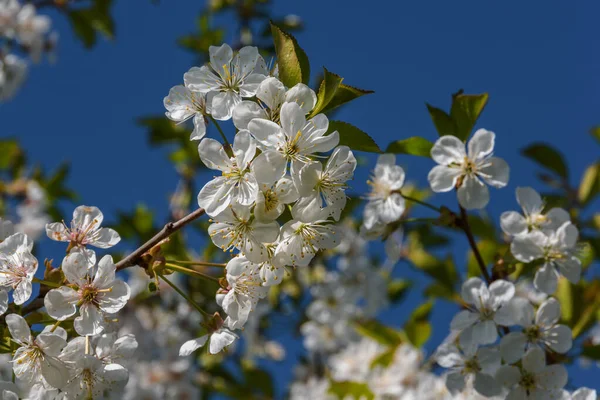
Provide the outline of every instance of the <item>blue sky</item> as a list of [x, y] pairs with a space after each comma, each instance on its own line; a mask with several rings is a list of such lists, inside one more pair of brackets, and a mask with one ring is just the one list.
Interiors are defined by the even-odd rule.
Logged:
[[[314, 77], [322, 65], [344, 77], [346, 83], [377, 92], [352, 104], [334, 117], [362, 128], [384, 149], [390, 141], [420, 135], [433, 141], [437, 136], [423, 103], [449, 108], [450, 94], [462, 87], [467, 93], [490, 92], [490, 101], [478, 126], [497, 132], [496, 154], [509, 162], [512, 171], [509, 189], [493, 190], [489, 213], [496, 218], [503, 210], [515, 208], [514, 187], [528, 185], [541, 188], [534, 177], [539, 168], [519, 155], [520, 149], [533, 141], [545, 141], [562, 150], [568, 159], [572, 183], [578, 182], [585, 167], [597, 158], [599, 147], [587, 133], [590, 127], [597, 124], [600, 59], [596, 37], [600, 4], [594, 1], [498, 2], [455, 1], [409, 2], [373, 0], [369, 2], [349, 1], [274, 1], [274, 15], [298, 14], [308, 29], [296, 36], [310, 58]], [[136, 117], [163, 113], [162, 100], [171, 86], [181, 83], [183, 73], [193, 65], [193, 56], [176, 46], [177, 37], [195, 31], [195, 17], [202, 7], [198, 1], [182, 0], [175, 2], [115, 1], [116, 39], [112, 42], [101, 41], [93, 51], [86, 51], [72, 35], [66, 20], [54, 13], [54, 28], [61, 33], [57, 64], [33, 66], [26, 84], [14, 100], [0, 107], [1, 137], [17, 135], [31, 158], [50, 170], [66, 160], [73, 164], [69, 183], [81, 196], [81, 203], [99, 206], [109, 218], [117, 210], [128, 210], [143, 201], [165, 217], [168, 193], [176, 186], [176, 175], [164, 152], [148, 147], [144, 130], [135, 124]], [[398, 161], [406, 168], [408, 178], [423, 184], [433, 161], [403, 155]], [[362, 168], [353, 184], [355, 191], [364, 191], [368, 169]], [[592, 370], [571, 375], [575, 384], [591, 384]], [[455, 207], [454, 196], [442, 195], [435, 199]], [[440, 331], [450, 318], [439, 315]], [[434, 340], [446, 332], [438, 332]]]

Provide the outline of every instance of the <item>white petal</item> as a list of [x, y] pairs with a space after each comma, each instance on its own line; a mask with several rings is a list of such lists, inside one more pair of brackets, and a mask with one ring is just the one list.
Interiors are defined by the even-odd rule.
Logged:
[[445, 344], [438, 348], [435, 354], [435, 359], [437, 363], [441, 366], [445, 368], [450, 368], [464, 364], [464, 357], [460, 353], [457, 347], [453, 344]]
[[63, 259], [62, 270], [68, 282], [75, 284], [78, 286], [82, 286], [87, 283], [88, 269], [89, 265], [88, 260], [83, 252], [72, 252]]
[[294, 102], [284, 103], [282, 107], [281, 106], [280, 117], [281, 125], [283, 129], [287, 136], [291, 139], [295, 137], [298, 131], [302, 131], [302, 130], [306, 124], [305, 114], [298, 104]]
[[112, 256], [106, 255], [99, 261], [97, 270], [92, 283], [95, 288], [99, 289], [103, 289], [110, 288], [115, 280], [116, 267], [113, 261]]
[[49, 332], [41, 333], [36, 337], [35, 342], [43, 352], [47, 355], [54, 356], [58, 356], [62, 350], [67, 344], [65, 339], [60, 335]]
[[543, 292], [548, 294], [552, 294], [556, 292], [557, 287], [558, 283], [558, 274], [554, 267], [550, 264], [544, 264], [536, 273], [534, 279], [534, 286], [539, 290]]
[[479, 166], [477, 173], [486, 183], [496, 188], [500, 188], [504, 187], [508, 184], [510, 169], [507, 163], [503, 159], [496, 157], [491, 157], [483, 161], [484, 166]]
[[224, 211], [231, 204], [231, 195], [234, 188], [233, 182], [228, 180], [226, 177], [220, 176], [208, 182], [200, 191], [197, 198], [199, 206], [205, 210], [209, 216], [214, 216]]
[[535, 321], [536, 325], [543, 327], [550, 327], [556, 324], [561, 316], [560, 311], [560, 303], [553, 297], [549, 298], [541, 304], [536, 314]]
[[479, 394], [488, 397], [493, 397], [501, 394], [502, 390], [500, 384], [496, 381], [494, 377], [488, 374], [482, 373], [475, 373], [474, 388]]
[[431, 170], [428, 175], [428, 179], [431, 189], [435, 192], [447, 192], [453, 190], [455, 187], [458, 179], [461, 174], [461, 170], [457, 168], [438, 165]]
[[207, 93], [219, 89], [221, 80], [208, 66], [203, 66], [201, 67], [192, 67], [189, 71], [184, 74], [184, 84], [190, 89], [202, 93]]
[[76, 313], [76, 304], [79, 299], [77, 292], [69, 287], [64, 286], [60, 288], [50, 290], [46, 295], [44, 299], [44, 305], [49, 315], [54, 319], [63, 321]]
[[529, 187], [518, 187], [516, 190], [516, 195], [517, 201], [525, 213], [526, 215], [539, 214], [542, 210], [544, 205], [541, 196], [533, 188]]
[[179, 352], [179, 356], [187, 356], [189, 355], [199, 348], [205, 345], [208, 339], [208, 335], [204, 335], [199, 338], [185, 342], [181, 347]]
[[232, 91], [224, 91], [226, 92], [221, 92], [212, 97], [211, 108], [211, 114], [215, 119], [220, 120], [227, 120], [231, 118], [234, 110], [237, 105], [241, 102], [241, 97], [236, 93]]
[[542, 232], [536, 231], [531, 232], [514, 238], [511, 244], [511, 252], [516, 259], [523, 262], [530, 262], [536, 259], [542, 258], [544, 255], [544, 248], [547, 238]]
[[563, 354], [570, 350], [572, 346], [572, 332], [570, 328], [564, 325], [556, 325], [543, 333], [543, 338], [547, 345], [555, 352]]
[[84, 231], [91, 227], [96, 229], [102, 224], [103, 220], [103, 215], [101, 211], [96, 207], [92, 206], [87, 206], [83, 205], [76, 208], [73, 213], [73, 221], [74, 225]]
[[210, 338], [209, 351], [212, 354], [216, 354], [220, 352], [223, 348], [228, 346], [234, 342], [237, 337], [234, 333], [226, 329], [221, 329], [216, 332], [212, 334]]
[[265, 151], [258, 156], [252, 163], [252, 171], [258, 182], [266, 184], [271, 184], [281, 179], [285, 175], [287, 164], [286, 160], [278, 151]]
[[466, 176], [463, 183], [457, 192], [459, 204], [467, 210], [482, 209], [488, 204], [490, 197], [488, 187], [476, 177]]
[[501, 214], [500, 221], [501, 227], [504, 233], [515, 236], [519, 235], [528, 231], [528, 225], [526, 219], [522, 215], [517, 212], [513, 211], [509, 211]]
[[267, 105], [268, 108], [273, 111], [278, 109], [283, 103], [285, 99], [286, 94], [286, 90], [284, 85], [277, 78], [273, 77], [268, 77], [261, 82], [256, 93], [257, 98]]
[[495, 280], [489, 287], [490, 294], [492, 295], [493, 308], [496, 308], [507, 303], [511, 299], [512, 299], [515, 293], [515, 289], [514, 284], [505, 280]]
[[248, 125], [254, 118], [266, 119], [268, 118], [267, 114], [263, 108], [259, 106], [256, 102], [250, 101], [243, 101], [236, 106], [233, 112], [232, 116], [235, 127], [239, 129], [248, 129]]
[[89, 240], [89, 244], [99, 248], [105, 249], [113, 246], [120, 242], [121, 239], [119, 234], [115, 230], [108, 228], [100, 228], [93, 236], [93, 240]]
[[309, 87], [302, 83], [298, 83], [288, 91], [285, 95], [285, 102], [295, 102], [300, 105], [301, 108], [304, 113], [307, 114], [313, 109], [317, 101], [317, 97], [314, 91]]
[[41, 370], [43, 378], [54, 388], [60, 388], [64, 387], [67, 383], [69, 379], [70, 375], [69, 371], [67, 367], [63, 362], [56, 358], [52, 357], [45, 357], [41, 362]]
[[30, 328], [24, 318], [17, 314], [10, 314], [5, 317], [7, 326], [12, 337], [16, 341], [22, 344], [26, 344], [32, 341]]
[[473, 338], [477, 343], [482, 345], [491, 344], [497, 340], [498, 336], [497, 328], [495, 322], [490, 320], [486, 320], [476, 324], [472, 326], [473, 332]]
[[485, 283], [483, 280], [477, 277], [473, 277], [464, 282], [461, 289], [461, 295], [463, 299], [467, 304], [474, 305], [478, 305], [484, 296], [486, 301], [489, 296], [489, 292]]
[[557, 260], [556, 263], [561, 274], [566, 278], [572, 283], [578, 283], [581, 277], [582, 268], [579, 259], [574, 257], [561, 260]]
[[193, 122], [194, 126], [194, 130], [190, 136], [190, 140], [201, 140], [206, 134], [206, 121], [205, 116], [199, 113], [196, 113], [194, 116]]
[[446, 166], [454, 162], [462, 164], [463, 161], [466, 155], [464, 143], [454, 136], [447, 135], [441, 137], [437, 140], [432, 148], [431, 153], [432, 159], [441, 165]]
[[399, 194], [392, 194], [386, 199], [380, 203], [378, 211], [380, 220], [385, 223], [391, 223], [397, 221], [401, 216], [405, 209], [405, 201], [403, 197]]
[[80, 306], [80, 314], [74, 321], [74, 327], [76, 332], [81, 336], [96, 335], [103, 331], [105, 323], [103, 315], [98, 308], [94, 305], [87, 303]]
[[8, 294], [4, 289], [0, 289], [0, 315], [2, 315], [7, 311], [9, 298]]
[[52, 223], [46, 224], [46, 232], [48, 237], [53, 240], [57, 241], [61, 241], [65, 242], [70, 241], [70, 237], [68, 233], [64, 224], [59, 222]]
[[111, 314], [115, 313], [121, 310], [126, 304], [130, 297], [130, 289], [127, 283], [121, 280], [115, 280], [111, 285], [110, 292], [102, 293], [98, 296], [98, 300], [99, 306], [104, 312]]
[[597, 398], [596, 390], [594, 390], [587, 388], [581, 388], [576, 391], [572, 393], [572, 396], [570, 400], [596, 400]]
[[543, 350], [537, 347], [533, 347], [527, 351], [522, 360], [522, 364], [524, 369], [529, 372], [536, 373], [540, 372], [546, 367], [546, 363], [545, 354]]
[[499, 368], [496, 374], [496, 380], [505, 387], [510, 388], [517, 384], [521, 378], [521, 374], [518, 367], [505, 365]]
[[463, 330], [472, 325], [479, 319], [479, 314], [467, 310], [463, 310], [456, 314], [453, 318], [451, 322], [450, 328], [453, 330]]
[[562, 389], [566, 385], [568, 378], [568, 374], [565, 367], [559, 364], [554, 364], [546, 367], [540, 372], [536, 376], [536, 383], [540, 386], [544, 388], [551, 389]]
[[451, 372], [446, 375], [446, 386], [450, 393], [455, 394], [463, 391], [465, 387], [465, 377], [462, 373], [458, 372]]
[[504, 360], [507, 364], [511, 364], [516, 362], [522, 358], [525, 353], [527, 341], [527, 337], [521, 332], [510, 332], [502, 338], [499, 347], [501, 355]]
[[468, 146], [468, 157], [472, 160], [478, 160], [482, 159], [492, 153], [494, 148], [495, 140], [495, 135], [493, 132], [482, 129], [477, 130], [469, 141]]
[[13, 292], [13, 297], [15, 305], [21, 305], [25, 303], [31, 297], [32, 291], [32, 282], [26, 278], [21, 280]]
[[230, 167], [231, 162], [224, 149], [221, 143], [211, 138], [204, 138], [198, 146], [198, 150], [200, 158], [205, 165], [210, 169], [223, 171]]

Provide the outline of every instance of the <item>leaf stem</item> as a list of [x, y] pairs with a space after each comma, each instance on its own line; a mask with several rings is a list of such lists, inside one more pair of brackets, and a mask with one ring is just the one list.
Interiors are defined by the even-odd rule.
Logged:
[[193, 276], [197, 276], [214, 282], [219, 283], [219, 279], [215, 277], [200, 272], [192, 269], [187, 268], [171, 263], [166, 262], [165, 266], [169, 269], [189, 275]]
[[225, 263], [216, 263], [200, 261], [179, 260], [171, 260], [167, 262], [174, 263], [185, 265], [192, 265], [205, 266], [214, 267], [225, 268], [227, 264]]
[[485, 262], [478, 248], [469, 223], [467, 211], [461, 206], [459, 206], [461, 214], [461, 222], [460, 226], [466, 235], [471, 248], [478, 263], [480, 269], [488, 285], [492, 282], [491, 276], [487, 270]]
[[232, 148], [224, 132], [218, 123], [211, 114], [209, 117], [210, 119], [216, 127], [220, 134], [223, 140], [227, 150], [228, 155], [232, 156]]
[[63, 285], [56, 283], [39, 279], [34, 277], [32, 280], [33, 283], [38, 283], [49, 287], [58, 288], [59, 288]]
[[414, 202], [431, 209], [439, 213], [441, 213], [442, 212], [441, 208], [435, 206], [431, 204], [415, 198], [405, 195], [399, 191], [397, 193], [399, 194], [406, 200]]
[[206, 317], [210, 317], [212, 316], [205, 311], [194, 301], [180, 289], [167, 278], [163, 275], [159, 273], [159, 277], [162, 279], [170, 286], [180, 295], [191, 305], [204, 316]]

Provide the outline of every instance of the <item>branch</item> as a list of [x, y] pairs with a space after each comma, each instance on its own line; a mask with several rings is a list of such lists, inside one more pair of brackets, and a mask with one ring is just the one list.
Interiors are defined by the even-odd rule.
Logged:
[[467, 211], [460, 205], [461, 218], [462, 222], [461, 227], [465, 233], [479, 266], [482, 273], [488, 285], [492, 282], [491, 276], [487, 270], [485, 262], [479, 251], [469, 224], [468, 219]]
[[177, 221], [168, 223], [153, 237], [133, 252], [124, 258], [116, 264], [117, 271], [136, 265], [139, 260], [142, 256], [145, 253], [161, 241], [182, 228], [186, 225], [192, 222], [201, 216], [205, 214], [205, 209], [200, 208], [182, 218]]

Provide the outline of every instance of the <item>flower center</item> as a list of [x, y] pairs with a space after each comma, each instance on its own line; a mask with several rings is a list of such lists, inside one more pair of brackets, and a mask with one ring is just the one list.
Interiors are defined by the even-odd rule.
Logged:
[[528, 342], [532, 343], [536, 342], [540, 339], [541, 335], [540, 329], [538, 326], [534, 325], [526, 329], [525, 330], [524, 332], [527, 338]]
[[529, 391], [535, 388], [536, 387], [535, 376], [532, 374], [527, 372], [523, 372], [523, 374], [519, 382], [519, 385], [526, 390]]
[[270, 189], [264, 193], [265, 201], [265, 211], [269, 212], [270, 211], [274, 209], [278, 206], [279, 202], [276, 192]]
[[465, 362], [463, 370], [463, 374], [467, 374], [480, 372], [481, 368], [476, 358], [472, 358], [474, 359], [470, 359]]

